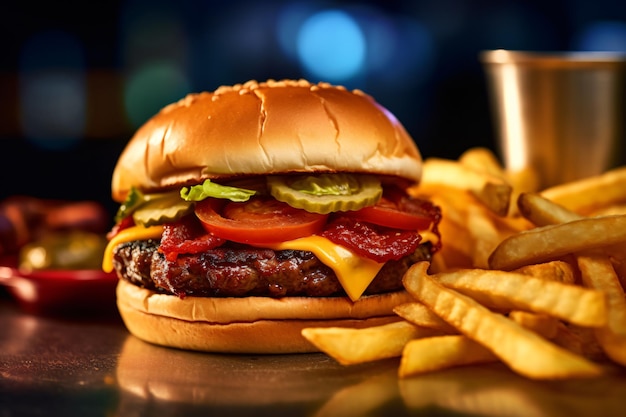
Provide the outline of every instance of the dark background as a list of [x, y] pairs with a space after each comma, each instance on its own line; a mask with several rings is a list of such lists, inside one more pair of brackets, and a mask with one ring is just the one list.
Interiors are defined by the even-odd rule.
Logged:
[[[27, 0], [2, 6], [0, 33], [2, 52], [0, 60], [0, 199], [20, 193], [46, 198], [99, 200], [112, 211], [117, 207], [110, 199], [110, 178], [117, 156], [135, 129], [160, 107], [193, 91], [207, 90], [252, 79], [308, 78], [312, 81], [323, 80], [368, 92], [399, 117], [425, 156], [455, 157], [471, 146], [486, 146], [496, 150], [484, 76], [478, 57], [480, 50], [501, 48], [528, 50], [626, 50], [626, 8], [621, 1], [510, 0], [364, 1], [180, 1], [32, 2]], [[311, 52], [304, 40], [319, 48], [316, 64], [328, 59], [328, 69], [356, 50], [364, 53], [346, 64], [361, 62], [352, 73], [319, 72], [306, 65]], [[319, 32], [304, 32], [317, 17], [338, 17], [351, 24], [342, 30], [336, 23]], [[356, 33], [360, 35], [350, 52], [332, 49]], [[336, 56], [324, 57], [325, 51]]]

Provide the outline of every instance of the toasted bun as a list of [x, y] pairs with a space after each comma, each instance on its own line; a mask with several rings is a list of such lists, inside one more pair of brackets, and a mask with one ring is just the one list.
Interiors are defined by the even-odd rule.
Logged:
[[398, 321], [400, 317], [393, 313], [393, 308], [412, 299], [403, 291], [389, 294], [363, 297], [355, 302], [342, 297], [317, 298], [313, 297], [288, 297], [277, 299], [266, 297], [222, 298], [188, 297], [183, 299], [172, 295], [159, 294], [136, 286], [120, 279], [117, 289], [117, 305], [125, 325], [132, 334], [145, 341], [160, 345], [200, 351], [234, 353], [297, 353], [318, 351], [301, 334], [302, 329], [308, 327], [327, 327], [336, 326], [356, 328], [367, 327]]
[[369, 96], [358, 90], [351, 91], [324, 83], [312, 84], [306, 81], [269, 81], [261, 83], [253, 81], [230, 87], [220, 87], [216, 91], [189, 95], [183, 99], [164, 108], [139, 128], [122, 153], [114, 170], [112, 182], [112, 197], [121, 203], [132, 186], [148, 192], [171, 187], [201, 183], [204, 179], [212, 179], [297, 172], [362, 172], [396, 176], [416, 182], [420, 180], [422, 165], [421, 156], [413, 140], [394, 116]]

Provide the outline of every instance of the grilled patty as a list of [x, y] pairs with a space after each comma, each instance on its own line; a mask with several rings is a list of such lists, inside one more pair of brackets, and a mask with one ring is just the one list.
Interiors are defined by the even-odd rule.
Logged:
[[[154, 291], [180, 296], [226, 297], [261, 296], [279, 297], [290, 296], [305, 296], [318, 297], [346, 295], [333, 270], [321, 262], [313, 253], [308, 251], [259, 249], [246, 246], [224, 246], [198, 254], [179, 255], [175, 261], [168, 261], [158, 250], [159, 240], [130, 241], [115, 248], [113, 263], [119, 277], [137, 285]], [[419, 246], [413, 254], [396, 261], [387, 262], [366, 290], [364, 294], [375, 294], [403, 290], [402, 276], [413, 263], [423, 260], [430, 260], [431, 254], [430, 245], [426, 243]]]

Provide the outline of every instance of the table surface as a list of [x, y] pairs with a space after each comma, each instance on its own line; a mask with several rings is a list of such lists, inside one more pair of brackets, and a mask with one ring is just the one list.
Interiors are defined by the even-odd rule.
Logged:
[[323, 354], [275, 355], [220, 355], [170, 349], [145, 343], [129, 334], [115, 311], [97, 315], [55, 316], [27, 313], [7, 295], [0, 292], [0, 416], [56, 415], [73, 416], [227, 415], [232, 416], [260, 415], [333, 416], [415, 415], [442, 416], [602, 416], [623, 415], [626, 398], [626, 373], [591, 381], [533, 381], [517, 376], [501, 365], [466, 367], [400, 380], [396, 377], [399, 361], [395, 359], [354, 366], [342, 366]]

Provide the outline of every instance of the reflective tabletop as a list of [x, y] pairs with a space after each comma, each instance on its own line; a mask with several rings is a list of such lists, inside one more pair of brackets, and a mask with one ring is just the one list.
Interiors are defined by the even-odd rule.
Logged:
[[7, 295], [0, 292], [0, 416], [62, 415], [67, 416], [138, 416], [199, 415], [258, 416], [262, 415], [327, 416], [576, 416], [605, 416], [622, 415], [626, 404], [626, 373], [596, 380], [539, 382], [519, 377], [501, 365], [466, 367], [401, 380], [397, 378], [398, 359], [354, 366], [342, 366], [323, 354], [275, 355], [220, 355], [169, 349], [148, 344], [128, 334], [116, 311], [68, 316], [39, 315], [25, 312]]

